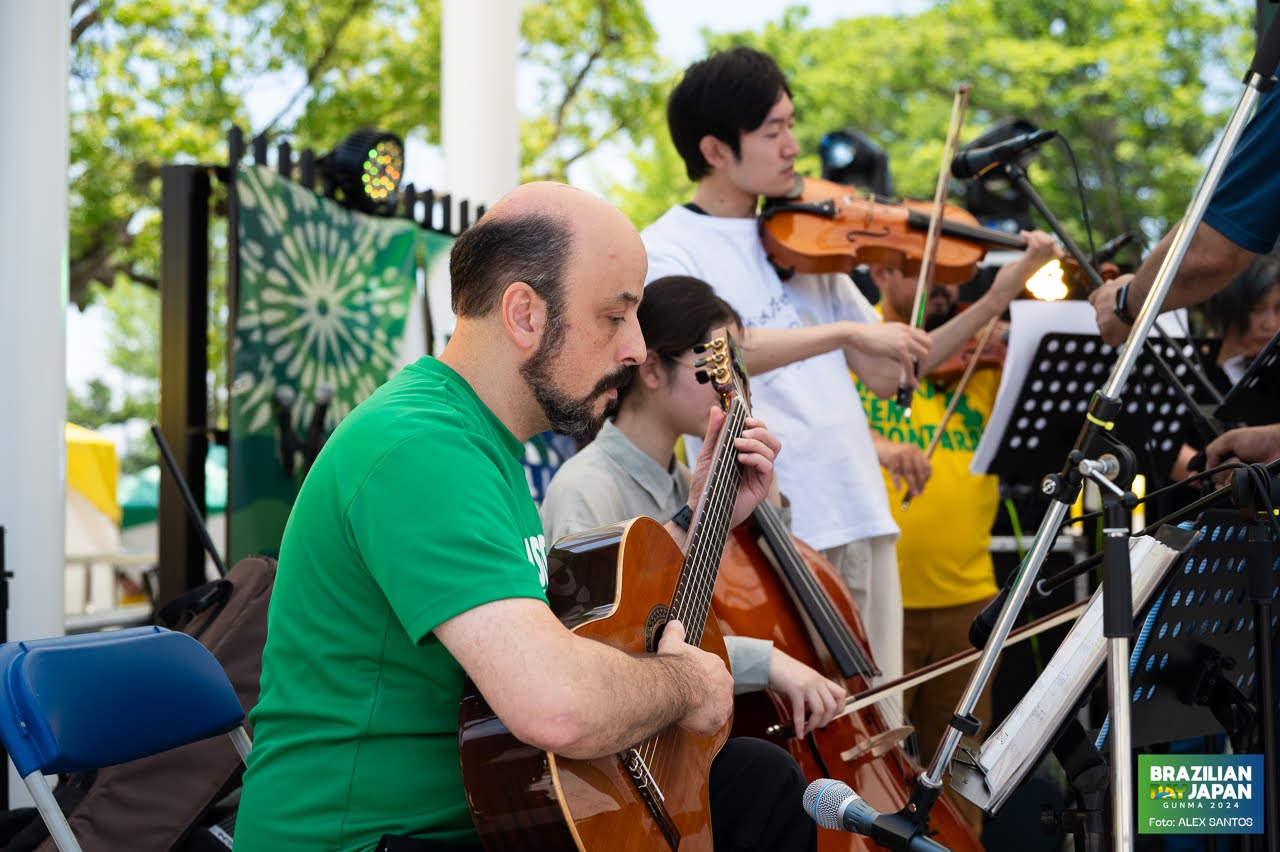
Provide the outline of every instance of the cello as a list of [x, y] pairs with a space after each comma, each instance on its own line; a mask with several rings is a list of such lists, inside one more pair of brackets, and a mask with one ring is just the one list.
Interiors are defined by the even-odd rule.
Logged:
[[[867, 637], [853, 599], [834, 569], [820, 554], [788, 533], [771, 504], [762, 503], [747, 522], [735, 529], [727, 542], [713, 596], [713, 608], [725, 633], [771, 639], [776, 647], [845, 686], [851, 696], [868, 688], [868, 678], [878, 673], [868, 649]], [[867, 706], [801, 738], [789, 737], [784, 744], [809, 780], [826, 777], [844, 781], [881, 813], [897, 812], [907, 805], [916, 776], [923, 770], [901, 745], [911, 729], [891, 727], [877, 706]], [[736, 699], [733, 734], [768, 738], [767, 730], [776, 724], [789, 722], [788, 707], [770, 692], [743, 694]], [[933, 838], [955, 852], [978, 852], [983, 848], [977, 836], [953, 805], [942, 797], [930, 812]], [[867, 837], [840, 832], [820, 831], [819, 852], [868, 852], [880, 848]]]

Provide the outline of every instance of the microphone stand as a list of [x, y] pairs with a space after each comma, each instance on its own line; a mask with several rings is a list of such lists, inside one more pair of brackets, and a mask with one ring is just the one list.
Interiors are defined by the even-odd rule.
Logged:
[[1271, 489], [1269, 469], [1253, 467], [1248, 471], [1236, 471], [1232, 487], [1242, 517], [1249, 522], [1247, 567], [1249, 579], [1248, 592], [1254, 613], [1254, 643], [1256, 651], [1255, 669], [1258, 683], [1255, 702], [1260, 708], [1258, 723], [1261, 729], [1257, 742], [1264, 756], [1264, 766], [1271, 767], [1272, 783], [1264, 783], [1264, 825], [1266, 829], [1263, 843], [1267, 852], [1280, 851], [1280, 799], [1275, 788], [1276, 765], [1280, 757], [1277, 750], [1276, 721], [1276, 699], [1273, 654], [1271, 639], [1273, 581], [1271, 577], [1272, 552], [1280, 545], [1280, 539], [1273, 544], [1271, 536], [1275, 516], [1269, 493]]
[[[1093, 290], [1102, 287], [1104, 282], [1092, 261], [1072, 239], [1029, 181], [1025, 171], [1016, 159], [1001, 165], [1007, 178], [1038, 211], [1069, 253], [1086, 275]], [[1186, 406], [1193, 411], [1199, 412], [1197, 404], [1158, 351], [1153, 347], [1148, 347], [1147, 351]], [[1189, 371], [1217, 403], [1221, 403], [1221, 396], [1208, 378], [1178, 350], [1178, 354]], [[1215, 430], [1213, 434], [1204, 436], [1209, 441], [1220, 434]], [[1163, 330], [1157, 326], [1154, 331], [1163, 338]]]
[[1026, 173], [1015, 158], [1001, 165], [1007, 178], [1037, 210], [1045, 220], [1071, 256], [1085, 273], [1094, 289], [1101, 287], [1104, 282], [1090, 259], [1071, 238], [1027, 178]]
[[1135, 472], [1132, 454], [1126, 450], [1119, 461], [1108, 454], [1098, 461], [1080, 461], [1079, 471], [1094, 480], [1102, 490], [1106, 522], [1103, 532], [1103, 632], [1108, 641], [1108, 688], [1112, 722], [1111, 729], [1112, 836], [1114, 848], [1127, 850], [1133, 847], [1134, 808], [1131, 746], [1129, 657], [1133, 625], [1131, 571], [1129, 554], [1130, 520], [1128, 510], [1137, 504], [1136, 496], [1126, 490]]
[[[1280, 54], [1280, 28], [1273, 19], [1245, 79], [1245, 89], [1225, 129], [1221, 141], [1184, 218], [1104, 388], [1095, 393], [1079, 436], [1061, 472], [1045, 477], [1040, 490], [1053, 501], [1044, 517], [1028, 554], [1019, 567], [1009, 594], [957, 707], [951, 723], [926, 771], [918, 776], [909, 804], [898, 814], [913, 827], [900, 848], [928, 825], [928, 814], [941, 791], [943, 777], [964, 733], [975, 734], [981, 725], [972, 712], [993, 671], [999, 649], [1003, 646], [1071, 505], [1082, 488], [1086, 461], [1096, 462], [1115, 445], [1109, 433], [1122, 409], [1120, 394], [1137, 361], [1142, 342], [1148, 336], [1231, 155], [1263, 89], [1269, 88]], [[1127, 667], [1128, 659], [1114, 659], [1117, 641], [1110, 643], [1110, 670]], [[1129, 845], [1116, 844], [1116, 849], [1131, 850], [1131, 824], [1116, 836], [1130, 841]], [[1131, 795], [1122, 803], [1116, 803], [1115, 812], [1131, 813]], [[1075, 257], [1079, 249], [1066, 237], [1063, 242]], [[1039, 210], [1043, 205], [1033, 193], [1028, 195]], [[1127, 711], [1128, 696], [1120, 696], [1119, 704]], [[1056, 226], [1056, 219], [1047, 214], [1047, 220]], [[1094, 275], [1088, 263], [1081, 264]], [[1113, 717], [1119, 708], [1112, 706]]]

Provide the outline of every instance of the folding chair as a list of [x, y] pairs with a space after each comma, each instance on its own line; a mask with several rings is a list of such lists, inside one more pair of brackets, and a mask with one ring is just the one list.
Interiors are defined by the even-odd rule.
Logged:
[[108, 767], [228, 732], [242, 759], [246, 759], [251, 743], [243, 727], [245, 714], [226, 674], [212, 654], [191, 636], [155, 626], [2, 644], [0, 657], [0, 737], [60, 851], [81, 850], [42, 775]]

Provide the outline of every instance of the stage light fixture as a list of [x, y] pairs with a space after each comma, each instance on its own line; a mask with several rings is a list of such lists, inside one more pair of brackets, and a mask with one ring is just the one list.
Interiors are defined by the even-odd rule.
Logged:
[[892, 195], [892, 184], [888, 166], [888, 154], [863, 133], [853, 128], [844, 128], [828, 132], [819, 142], [819, 155], [824, 179], [856, 187], [865, 191], [886, 197]]
[[363, 128], [354, 132], [316, 163], [328, 179], [332, 197], [352, 209], [375, 215], [392, 215], [399, 200], [399, 188], [404, 166], [404, 148], [402, 139], [395, 134], [370, 128]]

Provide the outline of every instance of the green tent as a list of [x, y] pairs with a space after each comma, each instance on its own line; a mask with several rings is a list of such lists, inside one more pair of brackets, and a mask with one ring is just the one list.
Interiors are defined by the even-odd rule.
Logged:
[[[156, 520], [161, 472], [160, 466], [152, 465], [135, 474], [122, 475], [118, 481], [117, 496], [123, 514], [121, 526], [127, 528]], [[227, 455], [225, 447], [215, 445], [209, 448], [205, 465], [206, 487], [205, 491], [207, 511], [210, 515], [225, 512], [227, 496]]]

